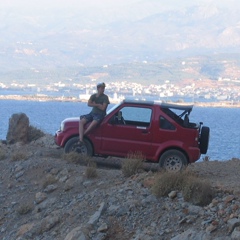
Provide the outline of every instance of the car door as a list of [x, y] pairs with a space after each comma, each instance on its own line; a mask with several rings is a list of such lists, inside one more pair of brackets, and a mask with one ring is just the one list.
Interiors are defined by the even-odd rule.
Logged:
[[123, 121], [113, 123], [110, 121], [106, 124], [104, 126], [101, 132], [102, 133], [101, 144], [101, 151], [106, 154], [113, 155], [125, 156], [129, 153], [140, 152], [147, 157], [151, 154], [152, 134], [151, 127], [152, 107], [126, 106], [120, 109], [122, 115]]

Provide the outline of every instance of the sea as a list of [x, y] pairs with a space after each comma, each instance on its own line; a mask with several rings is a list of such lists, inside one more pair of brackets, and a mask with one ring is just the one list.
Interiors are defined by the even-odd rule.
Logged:
[[[207, 154], [201, 156], [200, 162], [207, 156], [210, 160], [217, 160], [222, 161], [229, 160], [233, 158], [240, 158], [240, 108], [208, 107], [202, 107], [194, 106], [190, 116], [190, 122], [203, 122], [203, 125], [210, 127], [210, 137], [209, 148]], [[48, 101], [43, 102], [39, 101], [6, 100], [0, 100], [0, 139], [5, 141], [8, 129], [9, 121], [13, 113], [24, 113], [29, 117], [30, 125], [38, 128], [47, 133], [54, 135], [57, 130], [59, 129], [61, 121], [69, 117], [75, 117], [85, 113], [89, 113], [90, 109], [85, 102], [70, 102]], [[110, 104], [108, 108], [109, 109], [115, 104]]]

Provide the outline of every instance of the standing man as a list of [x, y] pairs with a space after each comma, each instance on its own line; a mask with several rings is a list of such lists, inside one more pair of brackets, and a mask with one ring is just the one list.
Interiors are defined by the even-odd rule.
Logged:
[[[106, 110], [109, 103], [110, 103], [109, 100], [108, 95], [104, 94], [105, 87], [105, 83], [103, 82], [97, 84], [97, 93], [91, 95], [89, 100], [88, 101], [88, 106], [93, 108], [89, 114], [83, 115], [80, 116], [79, 129], [79, 139], [80, 143], [83, 143], [83, 136], [88, 133], [98, 125], [103, 119], [106, 114]], [[91, 122], [85, 131], [84, 130], [84, 124]]]

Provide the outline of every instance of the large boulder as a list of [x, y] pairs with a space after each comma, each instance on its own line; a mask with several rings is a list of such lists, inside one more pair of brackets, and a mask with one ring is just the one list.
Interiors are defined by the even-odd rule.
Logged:
[[18, 142], [27, 143], [28, 141], [29, 122], [29, 118], [23, 113], [15, 113], [17, 114], [13, 114], [9, 120], [9, 125], [7, 134], [6, 138], [7, 142], [8, 143], [12, 144]]

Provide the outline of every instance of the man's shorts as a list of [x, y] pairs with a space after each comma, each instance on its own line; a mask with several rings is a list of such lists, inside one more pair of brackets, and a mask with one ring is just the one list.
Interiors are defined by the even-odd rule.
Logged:
[[90, 114], [82, 115], [81, 114], [80, 119], [85, 118], [87, 121], [87, 123], [92, 121], [94, 120], [100, 123], [103, 119], [104, 117], [104, 115], [96, 113], [88, 113]]

